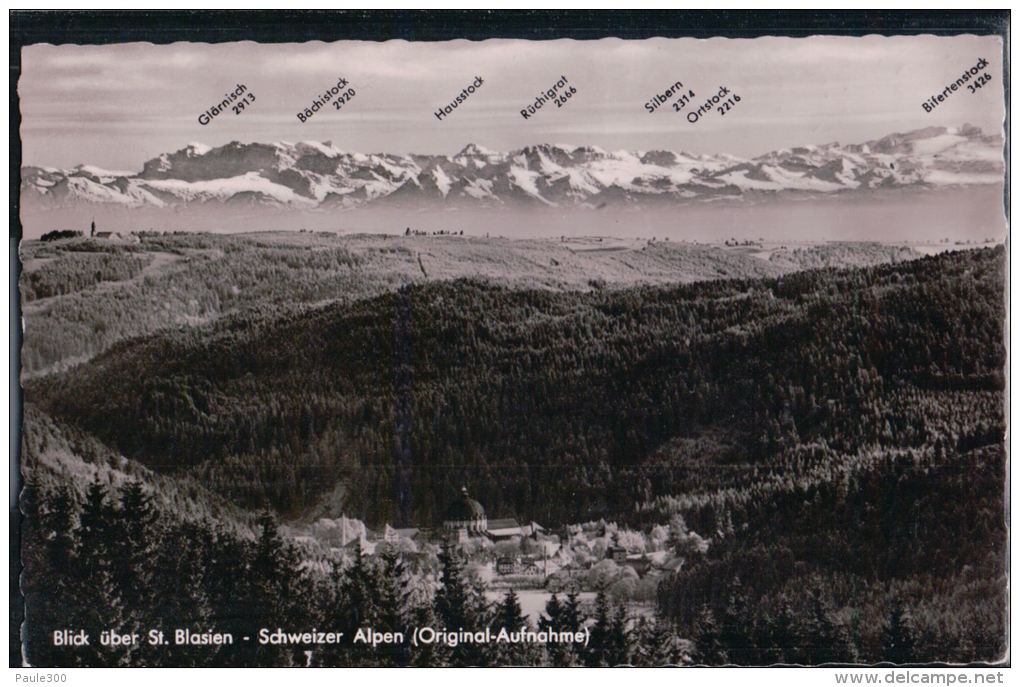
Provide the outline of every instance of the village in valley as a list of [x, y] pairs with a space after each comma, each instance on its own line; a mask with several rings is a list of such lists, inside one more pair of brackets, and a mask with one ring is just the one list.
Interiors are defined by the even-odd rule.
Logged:
[[682, 517], [676, 515], [669, 525], [657, 525], [648, 532], [632, 530], [604, 520], [548, 528], [534, 521], [522, 522], [515, 518], [489, 518], [483, 506], [464, 488], [452, 499], [439, 526], [396, 528], [387, 524], [373, 531], [360, 520], [344, 517], [319, 519], [309, 525], [287, 527], [294, 542], [306, 556], [304, 565], [328, 570], [333, 564], [348, 565], [359, 555], [371, 559], [395, 552], [406, 562], [423, 596], [430, 596], [440, 584], [439, 551], [445, 546], [457, 552], [474, 583], [483, 589], [488, 600], [497, 604], [508, 589], [514, 589], [528, 618], [535, 624], [552, 594], [575, 592], [582, 601], [591, 602], [601, 590], [619, 604], [625, 604], [635, 615], [654, 615], [656, 589], [663, 576], [679, 572], [686, 557], [707, 553], [710, 541], [687, 529]]

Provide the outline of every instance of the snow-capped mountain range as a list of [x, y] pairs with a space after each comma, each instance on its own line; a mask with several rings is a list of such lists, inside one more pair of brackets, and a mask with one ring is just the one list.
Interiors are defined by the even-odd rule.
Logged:
[[931, 127], [860, 144], [808, 146], [779, 150], [749, 160], [723, 154], [699, 155], [664, 150], [609, 152], [592, 146], [537, 145], [510, 152], [494, 152], [471, 143], [455, 155], [369, 154], [341, 151], [328, 142], [231, 143], [215, 148], [196, 143], [147, 161], [140, 172], [110, 171], [84, 164], [69, 170], [39, 167], [22, 168], [22, 205], [64, 208], [81, 204], [114, 204], [124, 207], [180, 208], [206, 204], [285, 207], [326, 210], [371, 205], [425, 205], [493, 207], [518, 205], [604, 207], [609, 205], [771, 197], [777, 195], [826, 195], [886, 188], [935, 187], [1001, 183], [1003, 179], [1002, 139], [967, 125], [958, 128]]

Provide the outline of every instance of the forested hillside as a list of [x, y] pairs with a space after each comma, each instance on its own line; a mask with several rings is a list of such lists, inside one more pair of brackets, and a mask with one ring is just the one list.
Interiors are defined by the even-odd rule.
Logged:
[[847, 464], [837, 460], [815, 472], [825, 479], [788, 478], [780, 488], [757, 487], [717, 494], [709, 506], [686, 511], [691, 527], [716, 525], [708, 554], [689, 556], [682, 571], [659, 587], [660, 608], [677, 622], [680, 634], [697, 640], [705, 663], [767, 664], [772, 663], [965, 662], [1001, 659], [1006, 645], [1006, 599], [1005, 454], [1001, 444], [968, 451], [916, 449], [875, 453]]
[[[580, 294], [519, 290], [466, 281], [411, 286], [377, 298], [277, 318], [255, 313], [118, 346], [91, 364], [26, 386], [26, 398], [108, 442], [126, 455], [161, 470], [184, 470], [241, 505], [272, 507], [297, 516], [338, 481], [347, 488], [338, 509], [374, 522], [434, 523], [447, 495], [466, 482], [492, 512], [559, 522], [631, 512], [634, 504], [706, 487], [696, 474], [709, 455], [726, 468], [727, 486], [736, 486], [870, 448], [946, 447], [957, 451], [999, 442], [1003, 434], [1002, 252], [988, 249], [859, 270], [804, 272], [766, 281], [730, 281]], [[688, 451], [723, 434], [726, 451]]]
[[[158, 598], [101, 611], [135, 614], [140, 627], [162, 613], [248, 628], [245, 622], [325, 623], [358, 616], [368, 597], [385, 599], [373, 613], [393, 613], [394, 580], [407, 578], [394, 561], [294, 583], [298, 563], [267, 519], [256, 542], [228, 533], [217, 521], [235, 515], [199, 504], [223, 501], [297, 520], [310, 512], [354, 515], [371, 523], [434, 525], [461, 484], [467, 484], [492, 517], [519, 516], [553, 526], [603, 517], [641, 529], [676, 521], [704, 536], [706, 545], [683, 551], [684, 565], [659, 583], [656, 627], [613, 620], [604, 598], [589, 613], [603, 634], [594, 653], [516, 657], [477, 654], [364, 658], [371, 663], [477, 664], [649, 662], [662, 637], [689, 640], [691, 661], [712, 664], [998, 660], [1005, 647], [1004, 250], [999, 247], [850, 270], [826, 269], [763, 279], [575, 291], [515, 288], [482, 280], [411, 284], [380, 296], [278, 314], [251, 308], [206, 324], [119, 343], [87, 364], [25, 383], [28, 462], [48, 479], [32, 481], [37, 541], [50, 541], [32, 559], [44, 582], [72, 554], [79, 578], [111, 598], [129, 597], [134, 582], [95, 567], [93, 527], [128, 527], [135, 502], [130, 481], [156, 485], [205, 520], [162, 523], [168, 545], [183, 550], [202, 575], [180, 589], [178, 609], [163, 609]], [[117, 494], [61, 492], [60, 475], [83, 464], [60, 456], [92, 452], [85, 464], [120, 465]], [[481, 626], [502, 616], [478, 609], [465, 617], [443, 592], [413, 613]], [[294, 656], [214, 652], [196, 659], [247, 664], [288, 663]], [[147, 538], [131, 535], [108, 560], [148, 560]], [[221, 572], [252, 579], [239, 603], [221, 583]], [[460, 572], [450, 557], [441, 560], [447, 582]], [[123, 656], [126, 663], [165, 661], [165, 657]], [[317, 655], [326, 664], [360, 658]], [[164, 574], [139, 562], [146, 575]], [[505, 616], [517, 621], [509, 598]]]
[[251, 535], [255, 528], [255, 516], [218, 495], [211, 492], [194, 477], [186, 472], [161, 473], [125, 458], [88, 433], [55, 420], [30, 403], [25, 409], [21, 443], [24, 475], [29, 476], [37, 490], [47, 491], [65, 489], [78, 500], [84, 500], [88, 485], [97, 481], [115, 488], [135, 482], [145, 484], [152, 494], [152, 508], [163, 516], [187, 522], [216, 522], [220, 527], [242, 535]]
[[377, 236], [302, 232], [261, 233], [244, 235], [139, 233], [130, 240], [78, 239], [21, 243], [22, 270], [20, 282], [25, 328], [22, 362], [24, 374], [35, 377], [88, 359], [121, 340], [176, 327], [201, 325], [240, 311], [261, 310], [278, 316], [282, 309], [294, 309], [377, 296], [409, 284], [468, 277], [485, 279], [517, 288], [582, 291], [597, 286], [617, 288], [638, 284], [677, 283], [725, 278], [774, 276], [810, 266], [859, 266], [918, 256], [909, 248], [860, 243], [803, 246], [795, 251], [781, 250], [771, 260], [752, 254], [761, 247], [729, 247], [700, 244], [594, 238], [523, 240], [453, 236], [444, 230], [442, 235]]

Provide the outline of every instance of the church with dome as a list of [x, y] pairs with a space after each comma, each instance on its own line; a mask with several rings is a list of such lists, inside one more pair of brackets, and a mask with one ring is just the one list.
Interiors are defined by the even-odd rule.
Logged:
[[450, 539], [463, 542], [472, 537], [485, 536], [488, 530], [488, 523], [485, 511], [480, 503], [470, 497], [466, 486], [461, 489], [460, 496], [453, 501], [447, 510], [443, 522], [444, 535]]
[[462, 487], [458, 496], [452, 501], [445, 514], [442, 524], [442, 537], [450, 542], [463, 543], [472, 538], [484, 537], [494, 542], [505, 541], [528, 536], [535, 536], [547, 530], [534, 521], [522, 525], [515, 518], [502, 518], [490, 519], [482, 505], [476, 500], [470, 497], [467, 487]]

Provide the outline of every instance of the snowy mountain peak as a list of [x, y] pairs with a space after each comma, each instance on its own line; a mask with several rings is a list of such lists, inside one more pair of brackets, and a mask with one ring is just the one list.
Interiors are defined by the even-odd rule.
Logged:
[[496, 152], [474, 143], [469, 143], [454, 157], [471, 156], [481, 156], [485, 157], [495, 155]]
[[1002, 139], [965, 124], [958, 127], [930, 127], [858, 144], [804, 145], [773, 151], [749, 160], [726, 154], [694, 154], [665, 150], [607, 152], [594, 146], [535, 144], [508, 153], [489, 150], [472, 142], [453, 156], [343, 152], [328, 141], [256, 143], [231, 142], [214, 148], [197, 142], [146, 161], [140, 173], [107, 171], [87, 164], [68, 170], [37, 167], [23, 168], [22, 199], [30, 205], [111, 204], [176, 208], [213, 202], [229, 206], [267, 205], [305, 209], [379, 205], [508, 206], [512, 205], [604, 207], [608, 205], [667, 201], [681, 203], [773, 195], [826, 195], [896, 188], [1003, 183]]
[[200, 142], [191, 142], [182, 150], [191, 156], [195, 157], [204, 155], [209, 152], [212, 148], [209, 146]]

